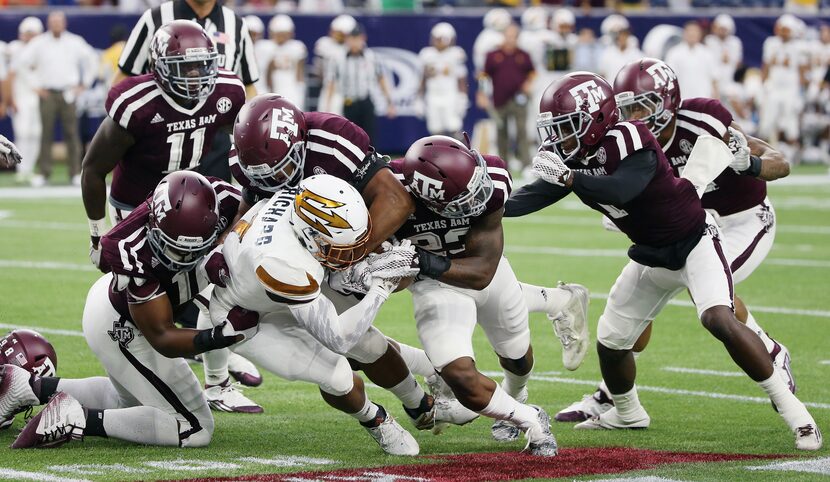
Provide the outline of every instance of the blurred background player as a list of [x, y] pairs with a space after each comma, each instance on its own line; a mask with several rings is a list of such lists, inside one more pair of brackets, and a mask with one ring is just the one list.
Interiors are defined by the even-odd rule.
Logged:
[[18, 39], [7, 44], [5, 54], [8, 61], [9, 75], [2, 85], [2, 96], [0, 96], [0, 119], [6, 115], [11, 116], [15, 142], [22, 156], [22, 162], [17, 166], [16, 181], [20, 183], [29, 183], [32, 179], [35, 164], [39, 156], [40, 142], [42, 128], [40, 119], [39, 96], [36, 90], [36, 73], [34, 69], [26, 66], [21, 57], [23, 52], [32, 39], [43, 33], [44, 28], [42, 22], [36, 17], [25, 17], [18, 26]]
[[305, 75], [305, 64], [308, 53], [304, 43], [294, 39], [294, 23], [288, 15], [281, 14], [275, 16], [269, 21], [268, 30], [273, 47], [266, 53], [267, 57], [261, 60], [267, 65], [264, 75], [269, 89], [265, 92], [277, 93], [292, 102], [302, 110], [305, 105], [306, 90]]
[[698, 97], [707, 98], [718, 97], [717, 77], [720, 70], [719, 60], [712, 56], [711, 50], [703, 44], [703, 29], [697, 21], [690, 21], [685, 24], [683, 31], [683, 39], [680, 43], [668, 50], [665, 61], [676, 73], [680, 86], [680, 90], [685, 98], [694, 98]]
[[546, 72], [547, 66], [545, 60], [553, 42], [555, 34], [548, 27], [549, 18], [547, 10], [543, 7], [529, 7], [521, 15], [521, 29], [518, 39], [518, 46], [530, 55], [537, 74], [533, 82], [532, 93], [528, 104], [526, 133], [532, 143], [535, 139], [535, 124], [538, 111], [538, 100], [537, 95], [541, 97], [541, 92], [549, 82], [542, 74]]
[[418, 56], [423, 64], [423, 75], [420, 89], [423, 94], [427, 129], [431, 134], [459, 135], [468, 105], [466, 55], [463, 49], [455, 45], [456, 31], [449, 23], [441, 22], [433, 27], [430, 34], [431, 45], [421, 50]]
[[726, 14], [718, 14], [711, 24], [711, 33], [705, 37], [705, 44], [710, 50], [716, 69], [715, 79], [718, 85], [719, 96], [723, 99], [734, 83], [735, 72], [743, 62], [743, 45], [741, 41], [735, 34], [735, 23], [733, 18]]
[[[475, 39], [472, 50], [472, 57], [475, 77], [477, 81], [479, 92], [483, 92], [485, 96], [492, 96], [492, 85], [487, 77], [483, 73], [487, 54], [503, 45], [504, 37], [503, 32], [513, 21], [512, 17], [508, 11], [503, 8], [493, 8], [488, 11], [483, 18], [483, 29]], [[496, 150], [496, 135], [498, 122], [492, 119], [498, 116], [491, 107], [488, 111], [489, 118], [480, 120], [475, 124], [473, 132], [473, 143], [480, 152], [491, 152]]]
[[602, 37], [600, 41], [605, 44], [599, 60], [599, 74], [606, 78], [613, 78], [624, 65], [643, 56], [642, 52], [638, 46], [638, 41], [631, 33], [631, 29], [629, 21], [621, 15], [611, 14], [601, 24]]
[[[315, 76], [319, 91], [317, 92], [318, 102], [316, 109], [321, 112], [327, 112], [339, 115], [343, 115], [343, 95], [337, 84], [331, 81], [334, 63], [340, 56], [345, 54], [347, 48], [345, 44], [346, 36], [357, 27], [357, 22], [352, 16], [343, 14], [332, 20], [328, 35], [319, 38], [314, 45], [313, 72]], [[328, 96], [324, 90], [326, 85], [331, 85], [332, 93]]]
[[254, 84], [258, 94], [267, 92], [267, 85], [263, 73], [267, 71], [269, 52], [273, 45], [265, 35], [265, 25], [258, 15], [247, 15], [244, 19], [253, 43], [254, 53], [259, 71], [261, 74], [259, 78]]

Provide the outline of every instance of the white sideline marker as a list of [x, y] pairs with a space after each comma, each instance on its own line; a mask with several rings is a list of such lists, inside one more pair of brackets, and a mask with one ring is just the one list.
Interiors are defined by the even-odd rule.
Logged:
[[17, 480], [32, 480], [36, 481], [49, 482], [53, 481], [58, 482], [91, 482], [87, 479], [72, 479], [61, 476], [48, 474], [43, 472], [33, 472], [10, 469], [4, 468], [0, 468], [0, 479]]
[[661, 370], [676, 373], [706, 375], [726, 377], [742, 377], [746, 376], [744, 373], [736, 371], [723, 371], [704, 369], [699, 369], [679, 367], [668, 366], [663, 368]]
[[818, 362], [822, 365], [830, 365], [830, 360], [821, 360], [823, 361]]
[[753, 466], [747, 466], [746, 469], [756, 471], [777, 471], [798, 472], [819, 474], [826, 475], [830, 475], [830, 457], [824, 457], [814, 459], [789, 461], [785, 462], [779, 462], [767, 465]]

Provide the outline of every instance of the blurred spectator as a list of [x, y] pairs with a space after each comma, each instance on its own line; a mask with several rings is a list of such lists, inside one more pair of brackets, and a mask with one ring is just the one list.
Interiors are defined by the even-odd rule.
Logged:
[[735, 23], [731, 16], [724, 14], [720, 14], [712, 21], [712, 33], [706, 37], [705, 42], [717, 67], [716, 78], [718, 89], [723, 97], [723, 90], [733, 83], [736, 69], [743, 61], [743, 48], [741, 40], [735, 34]]
[[488, 11], [483, 20], [484, 29], [480, 32], [475, 41], [473, 47], [473, 63], [477, 74], [484, 69], [485, 60], [488, 53], [499, 48], [502, 44], [504, 39], [503, 32], [513, 21], [511, 15], [507, 10], [500, 8], [495, 8]]
[[379, 89], [384, 96], [387, 104], [387, 117], [394, 117], [396, 113], [390, 91], [374, 52], [366, 46], [367, 39], [363, 28], [358, 24], [355, 28], [346, 38], [347, 51], [333, 62], [332, 74], [327, 85], [324, 90], [330, 104], [335, 89], [343, 93], [343, 115], [366, 131], [371, 140], [375, 137], [375, 107], [371, 96], [374, 90]]
[[810, 69], [808, 73], [808, 86], [805, 97], [805, 107], [801, 125], [801, 134], [803, 145], [802, 162], [809, 163], [830, 163], [830, 106], [830, 86], [828, 82], [830, 78], [830, 25], [822, 24], [818, 27], [817, 38], [811, 39], [805, 49], [810, 59]]
[[643, 57], [636, 40], [631, 34], [629, 21], [620, 15], [610, 15], [603, 23], [601, 29], [608, 44], [605, 46], [601, 55], [599, 65], [600, 75], [612, 82], [621, 68], [628, 63]]
[[781, 139], [787, 144], [777, 146], [794, 163], [799, 139], [799, 117], [803, 107], [801, 89], [806, 83], [806, 76], [808, 65], [800, 45], [793, 33], [800, 28], [798, 19], [789, 14], [784, 14], [776, 22], [773, 36], [766, 39], [763, 46], [763, 60], [762, 75], [764, 82], [764, 97], [759, 106], [760, 112], [759, 134], [774, 143]]
[[298, 11], [303, 13], [324, 14], [339, 13], [344, 10], [344, 5], [343, 0], [298, 0]]
[[587, 27], [580, 29], [576, 45], [574, 48], [573, 70], [578, 71], [598, 72], [600, 59], [603, 51], [602, 46], [597, 39], [593, 30]]
[[668, 50], [665, 61], [677, 74], [681, 95], [686, 99], [702, 97], [707, 98], [718, 97], [716, 76], [720, 70], [712, 66], [718, 65], [707, 47], [703, 45], [703, 31], [699, 23], [695, 21], [685, 23], [682, 42]]
[[[531, 95], [535, 71], [529, 54], [518, 47], [519, 26], [511, 24], [504, 30], [504, 42], [500, 48], [489, 53], [486, 58], [484, 72], [492, 84], [492, 99], [488, 98], [484, 91], [478, 90], [477, 101], [479, 107], [487, 109], [498, 125], [497, 142], [500, 157], [510, 163], [515, 160], [526, 165], [530, 153], [526, 128], [527, 106], [528, 100]], [[516, 135], [516, 149], [511, 152], [509, 138], [509, 125], [512, 120]]]
[[[75, 102], [83, 90], [91, 86], [97, 72], [97, 59], [93, 50], [82, 37], [66, 31], [67, 23], [65, 14], [61, 11], [52, 11], [48, 17], [47, 24], [48, 32], [37, 36], [29, 43], [21, 53], [13, 68], [15, 72], [27, 69], [34, 70], [33, 78], [38, 96], [42, 130], [39, 154], [37, 163], [40, 173], [31, 178], [34, 187], [44, 186], [52, 172], [52, 151], [56, 121], [60, 118], [67, 149], [67, 160], [70, 178], [73, 185], [80, 185], [80, 164], [81, 148]], [[11, 95], [16, 98], [17, 94], [13, 91]]]
[[422, 49], [418, 55], [423, 65], [423, 75], [420, 89], [423, 94], [427, 129], [430, 133], [457, 136], [460, 131], [468, 106], [466, 54], [463, 49], [455, 45], [456, 31], [449, 23], [441, 22], [432, 27], [430, 38], [431, 45]]
[[18, 40], [13, 41], [6, 46], [5, 56], [2, 63], [7, 64], [8, 68], [3, 85], [0, 106], [0, 118], [11, 115], [15, 143], [22, 157], [22, 161], [17, 167], [16, 182], [30, 182], [39, 153], [41, 133], [39, 98], [35, 90], [36, 80], [34, 68], [28, 67], [19, 68], [23, 51], [33, 38], [43, 33], [44, 28], [42, 22], [36, 17], [26, 17], [20, 23], [18, 29]]
[[128, 33], [126, 28], [121, 24], [116, 24], [110, 31], [110, 46], [102, 52], [99, 67], [99, 77], [109, 89], [118, 71], [118, 61], [125, 45]]
[[337, 58], [345, 54], [346, 50], [345, 40], [347, 35], [357, 27], [357, 23], [351, 15], [341, 15], [332, 20], [330, 25], [329, 34], [318, 39], [314, 46], [314, 58], [313, 65], [314, 73], [322, 86], [329, 85], [333, 92], [327, 93], [321, 89], [319, 93], [319, 99], [317, 110], [339, 114], [343, 114], [343, 96], [336, 83], [331, 81], [331, 74], [333, 70], [333, 65]]
[[532, 142], [536, 136], [536, 123], [539, 110], [539, 103], [542, 93], [552, 79], [552, 73], [550, 69], [554, 69], [554, 61], [561, 45], [556, 43], [558, 36], [548, 28], [549, 23], [548, 12], [544, 7], [530, 7], [524, 11], [521, 17], [522, 28], [520, 33], [518, 42], [519, 48], [530, 55], [537, 74], [533, 82], [531, 98], [527, 110], [527, 134]]
[[273, 46], [267, 57], [268, 64], [265, 77], [268, 84], [268, 91], [280, 94], [293, 103], [301, 110], [305, 110], [305, 62], [308, 55], [306, 47], [301, 41], [294, 39], [294, 23], [289, 16], [282, 14], [273, 17], [269, 23], [268, 28]]
[[265, 72], [267, 71], [268, 61], [273, 44], [268, 39], [264, 38], [265, 34], [265, 26], [262, 20], [256, 15], [247, 15], [244, 19], [253, 43], [254, 54], [257, 64], [258, 69], [261, 74], [259, 78], [255, 83], [255, 87], [258, 93], [264, 93], [268, 91]]

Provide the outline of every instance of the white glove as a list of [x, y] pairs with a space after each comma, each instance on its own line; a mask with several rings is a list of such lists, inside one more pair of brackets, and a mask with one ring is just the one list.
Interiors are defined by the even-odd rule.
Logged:
[[336, 291], [340, 292], [365, 294], [369, 290], [372, 277], [369, 268], [369, 264], [367, 259], [341, 270], [330, 272], [328, 280], [329, 286]]
[[417, 254], [414, 247], [409, 240], [404, 240], [399, 244], [394, 246], [387, 242], [383, 243], [384, 252], [379, 254], [371, 254], [367, 259], [369, 271], [373, 279], [394, 279], [398, 281], [403, 278], [414, 277], [420, 272], [417, 266]]
[[21, 162], [22, 158], [16, 146], [4, 136], [0, 134], [0, 167], [5, 168], [11, 167]]
[[728, 129], [730, 136], [728, 147], [734, 156], [732, 161], [729, 166], [733, 170], [738, 173], [744, 171], [750, 167], [750, 151], [745, 136], [739, 131], [730, 127]]
[[621, 232], [619, 228], [614, 224], [608, 216], [603, 216], [602, 219], [602, 225], [607, 231], [614, 232]]
[[549, 151], [541, 151], [532, 159], [532, 170], [538, 177], [547, 182], [559, 186], [564, 187], [567, 180], [571, 175], [571, 171], [564, 163], [558, 155]]
[[101, 248], [100, 243], [96, 246], [90, 242], [90, 249], [89, 256], [92, 263], [96, 268], [101, 269]]

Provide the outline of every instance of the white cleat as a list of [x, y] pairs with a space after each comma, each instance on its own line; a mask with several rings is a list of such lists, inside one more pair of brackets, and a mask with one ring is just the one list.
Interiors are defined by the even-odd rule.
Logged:
[[616, 407], [614, 407], [601, 415], [595, 416], [581, 423], [577, 424], [574, 428], [580, 430], [594, 430], [605, 429], [609, 430], [620, 429], [644, 429], [649, 427], [650, 423], [650, 417], [641, 406], [636, 415], [629, 420], [623, 420], [618, 413]]
[[530, 427], [525, 434], [529, 442], [522, 452], [536, 456], [547, 457], [555, 457], [558, 453], [558, 445], [550, 429], [550, 417], [541, 407], [530, 405], [538, 411], [537, 421], [539, 423]]
[[[491, 434], [494, 440], [501, 442], [510, 442], [518, 439], [521, 433], [520, 428], [512, 422], [505, 420], [496, 420], [491, 427]], [[525, 387], [516, 398], [517, 401], [523, 404], [527, 402], [528, 396], [527, 388]]]
[[228, 371], [231, 376], [240, 383], [245, 386], [254, 387], [261, 385], [262, 381], [262, 377], [256, 366], [247, 359], [231, 351], [228, 357]]
[[26, 410], [31, 406], [40, 404], [39, 400], [32, 390], [29, 382], [32, 375], [26, 370], [16, 365], [8, 364], [0, 366], [0, 428], [4, 428], [11, 425], [15, 414], [19, 413]]
[[412, 435], [408, 432], [396, 421], [392, 415], [387, 412], [385, 417], [381, 423], [376, 426], [372, 427], [363, 426], [376, 441], [384, 452], [391, 455], [410, 456], [416, 456], [419, 452], [419, 445]]
[[817, 425], [813, 422], [796, 428], [795, 433], [796, 437], [795, 441], [796, 449], [801, 450], [815, 451], [821, 449], [823, 445], [823, 437]]
[[51, 399], [45, 408], [29, 421], [12, 445], [11, 448], [54, 448], [74, 440], [81, 440], [86, 423], [85, 411], [79, 402], [65, 392], [58, 392]]
[[563, 346], [562, 357], [563, 364], [565, 368], [572, 371], [577, 369], [582, 363], [587, 353], [589, 345], [589, 331], [587, 322], [589, 298], [589, 292], [587, 288], [578, 284], [565, 284], [560, 281], [558, 288], [571, 292], [571, 298], [560, 313], [548, 313], [548, 318], [552, 322], [554, 331]]
[[433, 407], [434, 415], [434, 426], [432, 429], [433, 434], [439, 435], [448, 425], [454, 425], [461, 426], [470, 423], [479, 417], [479, 414], [463, 406], [457, 399], [453, 398], [449, 399], [441, 397], [434, 397], [434, 403]]
[[574, 403], [557, 413], [554, 418], [557, 422], [581, 422], [604, 413], [613, 408], [614, 403], [609, 394], [600, 388], [597, 388], [596, 393], [589, 395], [584, 395], [582, 400]]
[[786, 346], [773, 340], [774, 345], [770, 354], [775, 370], [781, 377], [787, 385], [791, 393], [795, 394], [797, 389], [795, 381], [791, 371], [791, 360], [789, 351]]
[[436, 398], [441, 397], [439, 398], [450, 399], [455, 398], [455, 396], [451, 389], [441, 377], [439, 374], [435, 373], [435, 374], [425, 377], [426, 384], [431, 395]]
[[205, 393], [210, 408], [215, 411], [256, 414], [255, 413], [263, 413], [263, 408], [255, 402], [244, 395], [239, 387], [235, 383], [231, 384], [228, 379], [222, 385], [206, 386]]

